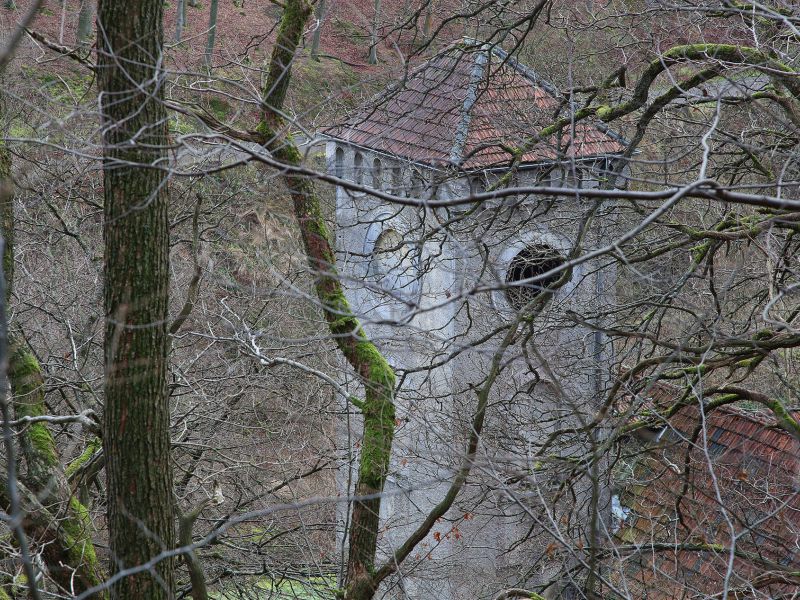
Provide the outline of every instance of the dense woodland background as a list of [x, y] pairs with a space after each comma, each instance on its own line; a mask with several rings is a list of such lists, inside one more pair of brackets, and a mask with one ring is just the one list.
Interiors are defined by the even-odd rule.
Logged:
[[[800, 11], [790, 0], [538, 1], [227, 0], [35, 2], [9, 0], [0, 11], [2, 22], [2, 196], [6, 318], [2, 524], [0, 531], [0, 597], [404, 598], [399, 572], [428, 569], [432, 548], [475, 518], [484, 484], [516, 506], [531, 532], [495, 551], [529, 553], [531, 566], [558, 558], [565, 566], [546, 581], [527, 574], [482, 592], [488, 598], [795, 598], [800, 581], [800, 355], [798, 233], [800, 218]], [[525, 458], [519, 472], [497, 480], [478, 457], [485, 412], [488, 435], [507, 440], [491, 420], [526, 390], [498, 399], [489, 394], [516, 357], [530, 358], [535, 321], [546, 312], [550, 291], [483, 339], [453, 340], [496, 360], [497, 370], [474, 384], [441, 463], [462, 467], [438, 513], [390, 560], [375, 554], [382, 531], [376, 515], [394, 446], [393, 386], [404, 379], [360, 328], [335, 276], [333, 183], [370, 194], [366, 187], [328, 176], [323, 147], [309, 142], [441, 49], [464, 36], [499, 45], [553, 84], [557, 107], [530, 140], [547, 140], [583, 121], [614, 129], [628, 141], [622, 154], [609, 163], [607, 183], [593, 195], [567, 184], [547, 195], [504, 191], [510, 180], [460, 200], [462, 210], [507, 197], [538, 203], [531, 220], [547, 215], [559, 198], [583, 193], [588, 206], [603, 199], [620, 172], [629, 174], [627, 189], [614, 196], [619, 237], [576, 244], [570, 261], [593, 255], [617, 270], [616, 303], [601, 312], [572, 313], [558, 326], [587, 326], [603, 333], [615, 356], [610, 381], [580, 427], [554, 425]], [[591, 502], [571, 510], [621, 519], [612, 530], [593, 521], [590, 535], [572, 538], [567, 521], [540, 522], [536, 507], [569, 503], [571, 491], [602, 488], [626, 503], [623, 508]], [[358, 476], [349, 543], [336, 516], [348, 499], [336, 485], [337, 473], [355, 463]], [[453, 296], [452, 303], [479, 305], [507, 283], [502, 278]], [[413, 304], [389, 323], [395, 340], [412, 336]], [[680, 517], [626, 522], [631, 510], [648, 518], [646, 506], [666, 506]], [[460, 232], [461, 210], [417, 239]], [[586, 451], [553, 460], [552, 444], [561, 439]], [[517, 227], [495, 201], [496, 226], [512, 235]], [[444, 412], [427, 416], [438, 431], [448, 431]], [[665, 489], [657, 501], [643, 493], [661, 481]], [[548, 375], [546, 364], [531, 368], [536, 377]], [[715, 443], [737, 451], [715, 453]]]

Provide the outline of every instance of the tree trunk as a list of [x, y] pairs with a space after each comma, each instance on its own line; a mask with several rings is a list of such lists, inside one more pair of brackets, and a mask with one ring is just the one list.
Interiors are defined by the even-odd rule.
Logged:
[[[316, 278], [315, 288], [333, 338], [364, 386], [365, 400], [358, 403], [362, 411], [364, 423], [356, 496], [374, 496], [354, 501], [350, 535], [346, 598], [353, 597], [355, 590], [368, 586], [372, 580], [379, 527], [380, 499], [388, 473], [395, 423], [394, 391], [395, 374], [383, 355], [368, 338], [348, 304], [337, 272], [333, 237], [327, 227], [322, 212], [322, 204], [311, 179], [286, 173], [284, 178], [290, 193], [310, 267]], [[302, 156], [290, 137], [284, 133], [287, 125], [281, 115], [291, 74], [292, 63], [311, 10], [306, 0], [287, 0], [264, 88], [264, 114], [258, 129], [264, 144], [279, 161], [296, 167], [302, 163]]]
[[[66, 516], [55, 510], [60, 507], [45, 507], [34, 492], [29, 489], [23, 482], [18, 482], [17, 487], [20, 504], [24, 517], [22, 523], [26, 536], [40, 548], [42, 558], [53, 581], [57, 583], [65, 594], [80, 594], [92, 587], [99, 585], [103, 580], [90, 537], [91, 523], [88, 513], [82, 508], [77, 510], [77, 500], [71, 501], [69, 507], [70, 515]], [[5, 508], [9, 506], [10, 500], [7, 491], [7, 482], [4, 474], [0, 483], [0, 503]], [[97, 598], [104, 598], [104, 592], [98, 592], [90, 597]]]
[[378, 31], [380, 16], [381, 0], [374, 0], [374, 16], [371, 31], [371, 40], [368, 60], [369, 64], [377, 64], [378, 60], [377, 50], [378, 40]]
[[[167, 122], [163, 96], [164, 73], [162, 69], [163, 26], [163, 0], [100, 0], [98, 14], [98, 80], [101, 91], [104, 139], [105, 351], [105, 400], [103, 448], [106, 461], [109, 531], [113, 565], [118, 570], [144, 563], [175, 544], [175, 524], [169, 430], [170, 416], [167, 386], [168, 352], [167, 311], [169, 280], [169, 230], [166, 162]], [[152, 569], [123, 578], [111, 589], [115, 598], [156, 600], [173, 597], [173, 560], [162, 560]]]
[[315, 17], [317, 21], [317, 26], [313, 34], [310, 52], [311, 58], [315, 60], [318, 60], [319, 49], [320, 43], [322, 24], [325, 16], [326, 2], [325, 0], [318, 0], [315, 13]]
[[206, 49], [205, 48], [204, 64], [210, 69], [212, 65], [212, 59], [215, 42], [217, 24], [218, 4], [218, 0], [211, 0], [210, 7], [209, 28]]
[[[39, 421], [26, 427], [20, 437], [20, 444], [27, 467], [24, 483], [30, 494], [27, 503], [29, 511], [25, 524], [26, 532], [42, 546], [45, 564], [53, 580], [65, 591], [79, 593], [100, 584], [102, 578], [91, 538], [91, 523], [86, 509], [70, 492], [58, 457], [54, 439], [46, 424]], [[17, 418], [42, 416], [47, 413], [44, 397], [44, 381], [38, 361], [23, 341], [12, 338], [10, 342], [8, 376], [12, 390], [14, 406]]]
[[58, 38], [59, 44], [63, 44], [64, 40], [65, 27], [66, 21], [66, 0], [61, 0], [61, 13], [59, 30], [59, 34]]
[[[102, 578], [91, 537], [91, 524], [85, 507], [72, 497], [58, 456], [54, 438], [46, 423], [38, 422], [23, 427], [19, 433], [19, 442], [27, 469], [25, 476], [19, 483], [20, 495], [26, 514], [23, 525], [26, 534], [40, 546], [45, 565], [53, 580], [66, 592], [81, 593], [101, 582]], [[23, 339], [9, 336], [7, 350], [8, 363], [7, 375], [11, 390], [11, 401], [17, 418], [42, 416], [47, 413], [44, 394], [44, 381], [40, 365]], [[9, 305], [13, 290], [15, 225], [10, 155], [4, 143], [0, 140], [0, 225], [4, 244], [2, 261], [5, 281], [4, 308]], [[0, 487], [0, 503], [7, 512], [11, 500], [6, 494], [6, 481]], [[0, 96], [0, 114], [4, 113], [3, 100]]]
[[[2, 263], [5, 280], [5, 299], [7, 308], [12, 295], [15, 270], [14, 252], [15, 230], [13, 185], [11, 179], [11, 157], [4, 140], [0, 140], [0, 226], [2, 227], [3, 247]], [[5, 101], [0, 87], [0, 116], [5, 116]], [[0, 81], [0, 85], [5, 82]]]
[[77, 40], [79, 46], [84, 47], [88, 45], [92, 32], [92, 24], [95, 6], [95, 0], [82, 0], [78, 19]]
[[176, 25], [175, 42], [180, 43], [182, 36], [182, 32], [185, 24], [186, 12], [186, 0], [178, 0], [177, 12]]
[[[209, 600], [205, 574], [202, 567], [200, 560], [194, 552], [188, 552], [182, 556], [190, 576], [192, 600]], [[202, 511], [210, 502], [210, 500], [206, 500], [185, 514], [179, 516], [179, 545], [183, 547], [192, 545], [192, 533], [194, 524]]]
[[431, 35], [433, 14], [434, 10], [434, 0], [428, 0], [428, 3], [426, 7], [425, 18], [424, 18], [422, 35], [424, 41], [428, 41]]

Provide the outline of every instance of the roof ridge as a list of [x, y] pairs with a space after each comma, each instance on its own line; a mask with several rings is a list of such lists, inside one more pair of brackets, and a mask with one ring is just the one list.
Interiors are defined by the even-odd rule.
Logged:
[[535, 86], [540, 87], [555, 98], [560, 98], [557, 87], [548, 80], [542, 77], [534, 70], [521, 62], [512, 56], [497, 44], [491, 45], [492, 53], [496, 55], [531, 82]]
[[[470, 75], [470, 79], [464, 101], [462, 105], [460, 121], [455, 132], [453, 146], [451, 152], [450, 159], [453, 164], [460, 165], [464, 149], [468, 136], [470, 123], [472, 118], [471, 111], [478, 98], [478, 92], [477, 87], [484, 74], [485, 66], [490, 62], [486, 52], [489, 50], [488, 45], [484, 43], [475, 55], [473, 66]], [[468, 40], [473, 41], [471, 38], [464, 38], [465, 43]]]
[[551, 82], [538, 74], [535, 70], [519, 61], [508, 52], [503, 49], [499, 42], [495, 43], [491, 43], [487, 41], [482, 41], [465, 35], [461, 40], [453, 43], [446, 47], [442, 51], [461, 44], [480, 47], [481, 51], [490, 51], [521, 74], [533, 84], [543, 89], [552, 96], [556, 98], [560, 98], [558, 88]]

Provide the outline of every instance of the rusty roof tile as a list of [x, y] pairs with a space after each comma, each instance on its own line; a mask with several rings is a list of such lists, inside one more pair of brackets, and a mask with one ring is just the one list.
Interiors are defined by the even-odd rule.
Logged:
[[[732, 542], [728, 521], [736, 530], [736, 549], [786, 567], [797, 567], [800, 541], [800, 441], [778, 427], [770, 413], [747, 411], [734, 406], [724, 406], [705, 414], [705, 434], [691, 447], [688, 442], [700, 422], [699, 408], [695, 405], [681, 409], [668, 423], [673, 429], [672, 441], [665, 446], [648, 452], [636, 470], [636, 485], [627, 485], [622, 501], [634, 511], [618, 539], [620, 544], [643, 543], [653, 540], [680, 543], [701, 539], [729, 546]], [[728, 555], [709, 552], [691, 552], [676, 550], [649, 554], [644, 550], [619, 564], [620, 576], [638, 597], [657, 598], [703, 597], [720, 592], [727, 569]], [[751, 583], [754, 577], [764, 572], [765, 566], [757, 560], [735, 557], [730, 582], [731, 589]], [[750, 593], [757, 598], [776, 598], [797, 588], [793, 583], [770, 581]], [[655, 405], [662, 408], [675, 402], [683, 393], [679, 388], [658, 385], [649, 391]], [[683, 496], [685, 464], [691, 484]], [[680, 472], [664, 467], [667, 462], [680, 466]], [[648, 563], [650, 557], [655, 557], [657, 567]], [[676, 506], [680, 506], [682, 520], [678, 519]]]
[[[402, 81], [390, 87], [360, 109], [343, 124], [327, 129], [326, 134], [337, 139], [436, 166], [451, 165], [466, 169], [475, 169], [500, 166], [513, 158], [506, 148], [516, 147], [530, 140], [544, 126], [552, 122], [552, 113], [557, 104], [552, 86], [496, 46], [465, 40], [450, 46], [414, 70]], [[622, 152], [622, 146], [615, 138], [586, 123], [579, 123], [575, 128], [575, 140], [570, 140], [568, 134], [539, 142], [522, 157], [525, 164], [565, 157], [585, 157]]]

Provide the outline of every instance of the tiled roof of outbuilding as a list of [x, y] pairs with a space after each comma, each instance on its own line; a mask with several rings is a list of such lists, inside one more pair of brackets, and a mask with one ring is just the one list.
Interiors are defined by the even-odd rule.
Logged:
[[[552, 86], [497, 47], [468, 39], [450, 46], [411, 72], [405, 80], [390, 87], [358, 111], [345, 124], [329, 129], [326, 133], [332, 137], [408, 159], [438, 166], [455, 165], [468, 169], [498, 166], [511, 160], [509, 149], [519, 146], [552, 122], [557, 101], [551, 94]], [[569, 131], [565, 131], [559, 140], [554, 137], [540, 143], [524, 156], [523, 164], [566, 157], [585, 157], [620, 152], [622, 147], [618, 137], [600, 130], [596, 125], [583, 122], [576, 125], [573, 140]]]
[[[748, 411], [726, 405], [701, 416], [699, 407], [685, 407], [670, 420], [666, 440], [643, 455], [621, 497], [622, 504], [632, 510], [616, 536], [620, 547], [641, 549], [624, 555], [612, 579], [632, 592], [632, 597], [652, 599], [707, 598], [723, 592], [728, 573], [728, 598], [781, 598], [796, 591], [800, 577], [787, 577], [787, 571], [797, 571], [800, 564], [800, 441], [778, 426], [769, 413]], [[727, 549], [734, 548], [738, 554], [732, 558], [730, 552], [696, 551], [697, 544], [718, 544]], [[652, 543], [665, 543], [674, 549], [653, 551]], [[695, 544], [695, 550], [678, 550], [684, 544]]]

